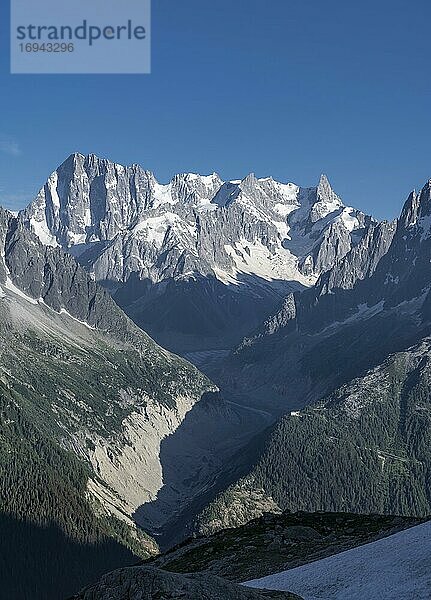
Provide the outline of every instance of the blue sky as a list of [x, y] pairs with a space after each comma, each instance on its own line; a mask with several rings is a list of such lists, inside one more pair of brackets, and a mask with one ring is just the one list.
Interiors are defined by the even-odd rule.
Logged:
[[361, 2], [323, 0], [219, 0], [211, 3], [200, 0], [153, 0], [153, 62], [151, 75], [91, 76], [9, 75], [8, 19], [4, 1], [0, 10], [0, 204], [17, 209], [30, 201], [51, 171], [73, 151], [92, 152], [124, 164], [139, 163], [154, 172], [160, 181], [167, 181], [176, 172], [191, 171], [206, 174], [216, 170], [225, 179], [238, 179], [250, 172], [304, 185], [315, 185], [321, 172], [327, 173], [334, 187], [346, 202], [384, 219], [396, 216], [410, 188], [419, 187], [431, 176], [430, 116], [431, 92], [429, 28], [431, 7], [427, 0], [365, 0]]

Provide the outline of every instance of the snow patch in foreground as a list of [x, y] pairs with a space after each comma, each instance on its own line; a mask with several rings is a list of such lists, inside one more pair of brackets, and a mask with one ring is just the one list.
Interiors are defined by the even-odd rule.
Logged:
[[306, 600], [393, 600], [397, 598], [404, 600], [424, 600], [431, 597], [431, 521], [382, 539], [300, 567], [244, 583], [248, 587], [287, 591], [298, 594]]

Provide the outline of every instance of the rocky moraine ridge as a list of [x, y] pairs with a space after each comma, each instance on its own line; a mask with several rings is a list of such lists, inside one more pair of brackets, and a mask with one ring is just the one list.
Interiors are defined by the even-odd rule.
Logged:
[[[195, 497], [206, 492], [229, 458], [266, 424], [264, 418], [225, 401], [215, 385], [189, 363], [160, 347], [128, 318], [109, 295], [71, 256], [58, 247], [46, 246], [12, 214], [0, 208], [0, 421], [2, 434], [0, 440], [0, 529], [5, 560], [3, 590], [11, 597], [26, 597], [30, 588], [34, 597], [57, 600], [59, 593], [72, 593], [106, 570], [136, 561], [136, 556], [148, 556], [158, 551], [158, 543], [147, 534], [156, 532], [192, 504]], [[66, 575], [54, 565], [71, 563]]]
[[[192, 541], [190, 559], [199, 563], [205, 546], [215, 597], [262, 597], [263, 592], [242, 589], [216, 578], [229, 570], [229, 559], [223, 554], [219, 565], [212, 564], [213, 540], [231, 538], [218, 530], [241, 526], [270, 511], [354, 511], [424, 516], [431, 511], [429, 422], [431, 311], [431, 182], [409, 196], [398, 220], [378, 222], [341, 202], [324, 176], [312, 189], [250, 175], [240, 181], [223, 182], [218, 176], [178, 175], [166, 186], [138, 166], [124, 167], [96, 157], [74, 154], [53, 173], [34, 201], [17, 216], [0, 210], [0, 317], [2, 362], [0, 366], [1, 472], [0, 498], [6, 511], [0, 514], [0, 529], [20, 532], [14, 550], [24, 547], [39, 560], [38, 568], [19, 581], [51, 600], [40, 577], [50, 572], [51, 555], [72, 553], [68, 578], [52, 573], [70, 594], [115, 566], [131, 565], [137, 556], [147, 557], [193, 534], [211, 538], [209, 546]], [[125, 585], [136, 591], [161, 587], [168, 599], [189, 586], [197, 596], [209, 593], [208, 581], [199, 576], [167, 575], [154, 565], [119, 572], [84, 590], [83, 594], [121, 593]], [[290, 561], [291, 538], [285, 533], [270, 540], [281, 561]], [[95, 544], [102, 544], [97, 567], [91, 572]], [[170, 352], [173, 348], [191, 359], [202, 371]], [[174, 561], [184, 570], [184, 555], [179, 548]], [[34, 554], [43, 534], [46, 553]], [[27, 479], [20, 477], [24, 467], [30, 467]], [[170, 350], [155, 343], [146, 330]]]

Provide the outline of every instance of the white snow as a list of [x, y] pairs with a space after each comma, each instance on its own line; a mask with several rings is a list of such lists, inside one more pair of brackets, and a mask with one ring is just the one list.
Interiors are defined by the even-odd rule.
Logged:
[[91, 225], [92, 218], [91, 217], [91, 212], [90, 208], [86, 208], [85, 210], [84, 217], [84, 225], [87, 227]]
[[249, 587], [277, 590], [287, 590], [301, 596], [306, 600], [394, 600], [398, 598], [405, 600], [425, 600], [431, 597], [431, 521], [382, 539], [306, 565], [245, 583]]
[[80, 233], [69, 231], [68, 230], [67, 235], [68, 246], [72, 246], [76, 245], [85, 244], [86, 240], [86, 233]]
[[284, 222], [280, 221], [275, 221], [273, 222], [279, 233], [282, 239], [285, 239], [289, 237], [288, 233], [289, 229], [288, 225]]
[[138, 223], [134, 229], [134, 233], [137, 233], [145, 237], [146, 241], [153, 243], [160, 248], [163, 244], [166, 233], [169, 227], [175, 227], [183, 232], [193, 236], [195, 235], [195, 228], [184, 221], [176, 214], [171, 212], [167, 212], [159, 216], [150, 217]]
[[300, 188], [296, 184], [292, 183], [283, 184], [276, 182], [276, 188], [282, 196], [284, 200], [290, 204], [295, 202], [296, 204]]
[[224, 246], [226, 253], [234, 260], [236, 273], [245, 273], [257, 276], [267, 281], [278, 280], [294, 280], [298, 281], [304, 285], [310, 285], [315, 282], [315, 279], [304, 276], [298, 270], [297, 258], [288, 250], [282, 247], [278, 248], [272, 252], [263, 244], [258, 240], [251, 242], [243, 238], [232, 245], [228, 244]]
[[338, 220], [340, 220], [348, 231], [351, 232], [359, 227], [359, 221], [354, 215], [355, 210], [351, 207], [347, 207], [343, 209], [343, 210]]
[[226, 271], [217, 267], [213, 267], [213, 272], [215, 276], [218, 280], [226, 285], [240, 285], [239, 281], [236, 278], [235, 273], [233, 274]]
[[332, 200], [327, 200], [321, 199], [313, 205], [312, 209], [312, 213], [315, 219], [316, 220], [320, 220], [338, 210], [342, 207], [341, 201], [337, 198], [333, 198]]
[[57, 189], [58, 181], [58, 175], [57, 171], [54, 171], [49, 178], [47, 183], [53, 206], [57, 212], [60, 208], [60, 199], [58, 195]]
[[204, 176], [200, 176], [200, 178], [203, 184], [207, 187], [211, 188], [218, 179], [218, 177], [216, 173], [215, 172], [211, 174]]
[[208, 200], [204, 198], [200, 198], [198, 201], [198, 205], [197, 207], [200, 212], [203, 211], [213, 211], [217, 210], [218, 207], [219, 209], [219, 205], [215, 203], [212, 203], [211, 200]]
[[8, 290], [17, 295], [28, 302], [32, 304], [38, 304], [38, 301], [36, 299], [32, 298], [27, 295], [14, 285], [10, 278], [8, 276], [7, 278], [4, 287]]
[[[270, 281], [296, 281], [302, 285], [309, 286], [314, 284], [318, 275], [303, 276], [298, 267], [320, 242], [322, 234], [331, 224], [338, 221], [351, 233], [360, 226], [353, 209], [344, 206], [341, 201], [326, 185], [320, 190], [316, 203], [316, 188], [301, 188], [292, 182], [282, 183], [269, 177], [251, 180], [251, 185], [245, 185], [244, 180], [232, 180], [230, 185], [222, 186], [223, 182], [217, 174], [201, 175], [194, 173], [177, 174], [168, 184], [161, 184], [150, 174], [149, 202], [139, 208], [138, 214], [123, 202], [117, 176], [124, 168], [114, 164], [104, 182], [108, 191], [107, 204], [111, 212], [112, 226], [109, 230], [109, 242], [117, 235], [118, 242], [107, 246], [98, 260], [95, 278], [122, 281], [131, 272], [138, 272], [142, 278], [147, 276], [165, 278], [165, 274], [153, 259], [161, 249], [167, 232], [172, 228], [173, 238], [181, 249], [187, 249], [197, 257], [196, 269], [207, 268], [207, 259], [219, 279], [227, 283], [238, 283], [236, 276], [240, 271]], [[66, 192], [59, 183], [59, 176], [54, 172], [48, 180], [48, 192], [44, 187], [33, 206], [31, 227], [44, 245], [58, 246], [56, 237], [60, 220], [60, 202], [64, 202]], [[88, 195], [86, 191], [82, 202], [83, 210], [72, 230], [69, 226], [66, 230], [68, 251], [77, 256], [98, 239], [94, 234], [89, 238], [92, 219]], [[223, 264], [217, 264], [217, 253], [203, 257], [200, 250], [208, 245], [198, 246], [198, 238], [208, 236], [208, 242], [217, 246], [218, 240], [211, 240], [211, 228], [218, 220], [217, 210], [220, 214], [222, 244], [228, 247], [227, 251], [236, 263], [231, 269]], [[79, 171], [75, 176], [81, 180], [82, 190], [87, 190], [89, 183], [87, 173]], [[50, 196], [52, 202], [50, 219], [45, 215]], [[196, 212], [202, 216], [203, 226], [199, 231]], [[266, 248], [257, 240], [259, 230]], [[240, 238], [241, 232], [243, 236], [253, 240], [251, 244]], [[242, 218], [240, 207], [247, 214]], [[313, 260], [307, 261], [313, 268]]]
[[160, 206], [168, 204], [173, 205], [177, 203], [172, 197], [172, 186], [170, 183], [166, 185], [159, 184], [155, 181], [153, 190], [154, 196], [154, 202], [153, 207], [156, 208]]
[[68, 316], [70, 318], [91, 330], [95, 330], [95, 328], [85, 321], [82, 321], [70, 314], [66, 309], [62, 308], [61, 308], [58, 314], [64, 314]]
[[298, 209], [299, 207], [298, 205], [292, 204], [286, 204], [276, 203], [274, 206], [274, 211], [281, 215], [281, 216], [286, 217], [292, 212]]
[[300, 189], [296, 184], [292, 183], [283, 184], [274, 180], [270, 177], [257, 180], [260, 182], [269, 182], [272, 188], [271, 195], [277, 200], [273, 207], [273, 210], [285, 218], [292, 212], [299, 209], [300, 205], [298, 201], [298, 197]]
[[30, 224], [32, 229], [37, 236], [44, 245], [54, 247], [59, 246], [55, 238], [49, 230], [47, 225], [46, 220], [40, 221], [35, 220], [37, 219], [31, 219]]

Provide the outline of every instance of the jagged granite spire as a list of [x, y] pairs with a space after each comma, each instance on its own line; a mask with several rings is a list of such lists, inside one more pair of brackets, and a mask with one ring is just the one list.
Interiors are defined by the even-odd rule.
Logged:
[[[46, 246], [60, 246], [72, 253], [96, 280], [105, 282], [136, 322], [156, 335], [155, 326], [168, 330], [181, 326], [187, 336], [197, 327], [192, 315], [198, 305], [202, 318], [200, 331], [225, 331], [228, 335], [238, 327], [238, 314], [242, 312], [245, 332], [253, 328], [271, 312], [288, 292], [313, 285], [321, 273], [330, 268], [360, 240], [372, 219], [352, 208], [344, 206], [323, 175], [315, 188], [302, 188], [292, 183], [281, 183], [270, 177], [258, 178], [252, 173], [240, 180], [225, 182], [215, 173], [206, 176], [190, 173], [176, 174], [168, 184], [160, 184], [152, 173], [136, 165], [126, 167], [96, 156], [74, 153], [50, 177], [36, 198], [20, 216], [20, 220], [37, 234]], [[161, 306], [165, 306], [163, 320], [160, 315]], [[186, 288], [194, 291], [186, 294]]]
[[333, 190], [326, 175], [322, 174], [319, 181], [316, 191], [316, 201], [313, 205], [310, 214], [310, 219], [312, 224], [325, 217], [329, 214], [338, 210], [342, 207], [344, 207], [343, 203]]

